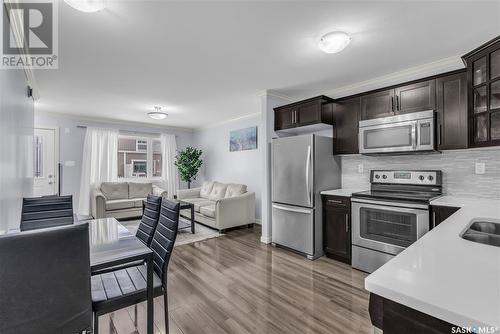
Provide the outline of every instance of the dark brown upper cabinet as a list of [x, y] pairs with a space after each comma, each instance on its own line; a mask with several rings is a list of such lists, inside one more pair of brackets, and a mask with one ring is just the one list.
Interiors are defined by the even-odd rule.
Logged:
[[361, 119], [364, 120], [390, 116], [407, 113], [429, 110], [435, 110], [436, 106], [436, 84], [435, 80], [429, 80], [380, 91], [361, 96]]
[[327, 108], [323, 108], [324, 104], [334, 101], [330, 98], [322, 95], [317, 97], [274, 108], [275, 114], [275, 131], [298, 128], [306, 126], [322, 124], [331, 125], [333, 124], [333, 117], [332, 110]]
[[467, 77], [469, 140], [470, 147], [495, 146], [500, 145], [500, 35], [462, 57], [467, 66]]
[[428, 110], [435, 110], [436, 106], [436, 80], [429, 80], [395, 88], [395, 113], [399, 114], [416, 112]]
[[359, 97], [353, 98], [343, 100], [339, 100], [334, 103], [326, 104], [332, 106], [334, 123], [333, 128], [334, 154], [354, 154], [359, 153], [358, 140], [358, 130], [359, 116], [361, 103]]
[[442, 77], [436, 78], [437, 98], [437, 145], [439, 150], [456, 149], [463, 149], [468, 147], [467, 101], [467, 74], [464, 69], [462, 72]]
[[361, 102], [361, 119], [364, 120], [377, 118], [390, 116], [394, 115], [394, 89], [389, 89], [391, 90], [386, 90], [361, 96], [360, 100]]

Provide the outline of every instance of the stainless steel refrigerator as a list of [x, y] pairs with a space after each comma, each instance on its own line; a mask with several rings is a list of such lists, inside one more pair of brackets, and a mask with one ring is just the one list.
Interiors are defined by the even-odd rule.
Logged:
[[312, 135], [305, 135], [273, 139], [272, 144], [272, 241], [273, 245], [283, 246], [306, 255], [310, 259], [314, 259], [323, 255], [322, 212], [320, 191], [341, 188], [341, 175], [340, 158], [333, 156], [333, 138]]

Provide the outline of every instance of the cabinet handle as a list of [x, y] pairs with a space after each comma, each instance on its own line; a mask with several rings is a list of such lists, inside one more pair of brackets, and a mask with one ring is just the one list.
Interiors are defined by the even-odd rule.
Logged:
[[399, 96], [396, 96], [396, 110], [399, 111], [400, 110], [399, 101]]
[[343, 202], [339, 200], [333, 200], [329, 199], [328, 202], [331, 203], [339, 204], [343, 204]]
[[433, 211], [433, 222], [432, 227], [434, 228], [436, 225], [436, 213], [437, 212]]
[[295, 117], [295, 123], [299, 122], [297, 120], [297, 110], [294, 111]]
[[292, 110], [291, 117], [291, 124], [294, 124], [294, 113]]
[[391, 109], [394, 114], [394, 98], [395, 97], [391, 96]]
[[349, 232], [348, 221], [348, 214], [345, 214], [345, 229], [346, 233]]

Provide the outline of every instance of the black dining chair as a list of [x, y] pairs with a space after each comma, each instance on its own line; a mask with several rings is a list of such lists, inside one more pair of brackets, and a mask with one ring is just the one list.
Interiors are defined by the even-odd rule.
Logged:
[[142, 241], [149, 247], [151, 244], [158, 222], [160, 214], [161, 205], [162, 197], [152, 195], [148, 195], [144, 203], [143, 215], [137, 231], [135, 236]]
[[[94, 333], [98, 334], [98, 316], [109, 313], [147, 300], [147, 269], [145, 264], [126, 268], [98, 275], [92, 276], [91, 280], [92, 292], [92, 303], [94, 315]], [[177, 234], [179, 218], [179, 204], [163, 198], [161, 206], [159, 219], [150, 247], [153, 252], [153, 297], [164, 295], [165, 321], [166, 331], [168, 334], [168, 320], [167, 272], [169, 262]]]
[[27, 334], [50, 333], [56, 334], [79, 333], [91, 333], [92, 327], [92, 311], [90, 281], [89, 239], [88, 224], [78, 224], [0, 236], [0, 334]]
[[21, 221], [20, 227], [21, 231], [25, 231], [43, 228], [59, 226], [73, 224], [74, 220], [73, 209], [73, 202], [72, 195], [66, 196], [50, 196], [27, 198], [23, 198]]

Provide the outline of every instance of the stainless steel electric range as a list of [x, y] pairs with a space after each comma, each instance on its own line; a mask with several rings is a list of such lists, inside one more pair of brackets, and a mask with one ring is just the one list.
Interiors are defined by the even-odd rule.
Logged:
[[442, 195], [442, 172], [437, 170], [421, 170], [406, 171], [384, 170], [372, 170], [370, 176], [371, 190], [352, 194], [352, 267], [371, 273], [377, 269], [429, 231], [430, 219], [429, 205], [432, 200]]

